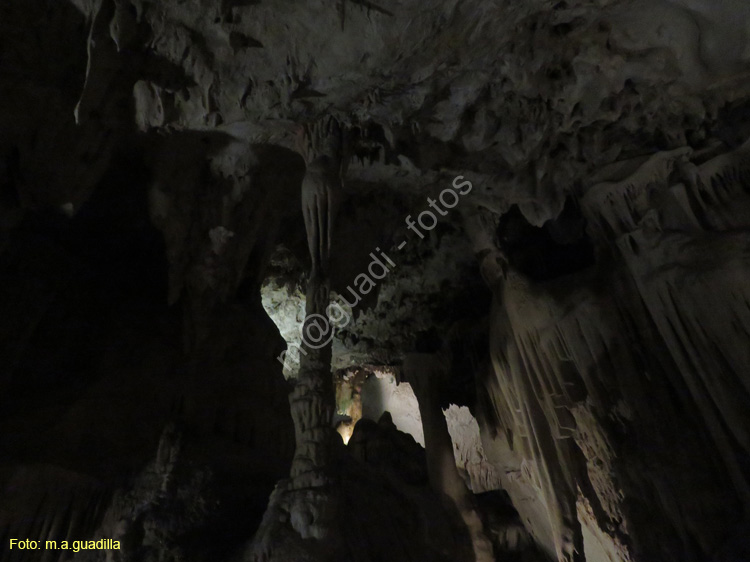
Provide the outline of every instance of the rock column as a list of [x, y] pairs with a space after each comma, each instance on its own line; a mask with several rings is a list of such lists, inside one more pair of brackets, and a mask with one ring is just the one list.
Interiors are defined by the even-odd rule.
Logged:
[[436, 356], [428, 354], [413, 354], [406, 357], [403, 368], [406, 380], [410, 383], [417, 397], [423, 426], [429, 481], [433, 489], [451, 499], [455, 504], [469, 531], [477, 562], [491, 562], [495, 561], [492, 544], [484, 533], [483, 525], [475, 504], [473, 496], [459, 474], [454, 458], [453, 447], [446, 420], [439, 403], [439, 389], [445, 373], [444, 365]]

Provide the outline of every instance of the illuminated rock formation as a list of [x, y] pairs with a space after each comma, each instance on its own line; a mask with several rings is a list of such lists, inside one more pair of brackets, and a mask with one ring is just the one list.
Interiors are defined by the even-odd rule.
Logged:
[[[750, 559], [750, 377], [750, 5], [746, 0], [378, 1], [186, 0], [1, 0], [0, 5], [0, 540], [0, 562], [58, 562], [71, 552], [10, 550], [10, 541], [119, 540], [121, 560], [321, 562], [524, 560], [608, 562], [722, 562]], [[360, 409], [348, 409], [350, 394], [335, 391], [334, 375], [355, 372]], [[331, 331], [322, 323], [329, 303], [345, 301]], [[77, 560], [116, 560], [114, 552], [86, 550]], [[422, 372], [413, 355], [441, 359]]]

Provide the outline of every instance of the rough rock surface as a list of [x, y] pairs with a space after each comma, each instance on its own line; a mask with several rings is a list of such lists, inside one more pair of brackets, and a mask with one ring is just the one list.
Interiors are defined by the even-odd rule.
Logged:
[[[750, 499], [750, 7], [746, 0], [462, 0], [311, 0], [3, 0], [0, 4], [0, 537], [0, 561], [64, 560], [69, 552], [8, 550], [10, 539], [52, 540], [124, 537], [123, 551], [78, 553], [79, 560], [227, 561], [256, 555], [269, 560], [473, 560], [479, 526], [499, 559], [634, 562], [718, 562], [747, 559]], [[346, 448], [331, 429], [335, 396], [328, 372], [359, 368], [392, 374], [404, 389], [401, 364], [413, 352], [444, 356], [444, 375], [425, 408], [445, 414], [459, 474], [474, 493], [481, 526], [422, 478], [430, 467], [401, 429], [419, 437], [412, 395], [389, 394], [391, 416], [358, 423]], [[301, 194], [310, 156], [299, 135], [323, 119], [343, 129], [341, 196], [325, 269], [332, 302], [349, 302], [311, 384], [303, 361], [279, 362], [283, 350], [299, 346], [312, 264]], [[376, 258], [390, 267], [367, 291], [361, 278]], [[329, 439], [317, 470], [300, 469], [301, 456], [316, 465], [320, 436]], [[455, 177], [471, 182], [471, 190], [456, 196]], [[307, 471], [321, 478], [300, 486]]]

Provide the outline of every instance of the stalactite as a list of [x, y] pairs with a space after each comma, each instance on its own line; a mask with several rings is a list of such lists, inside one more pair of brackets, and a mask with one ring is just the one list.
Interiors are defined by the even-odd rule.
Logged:
[[750, 224], [748, 217], [750, 213], [750, 140], [744, 145], [730, 153], [718, 156], [698, 166], [690, 165], [685, 168], [687, 198], [690, 209], [704, 229], [716, 231], [726, 231], [747, 228]]
[[[557, 300], [506, 263], [498, 275], [486, 275], [495, 292], [490, 339], [490, 350], [494, 371], [489, 377], [488, 390], [498, 416], [512, 437], [512, 446], [523, 458], [528, 480], [538, 489], [545, 501], [553, 532], [557, 558], [562, 561], [584, 560], [583, 534], [577, 515], [579, 488], [590, 495], [587, 499], [598, 508], [600, 501], [593, 493], [583, 455], [575, 439], [578, 432], [572, 409], [575, 404], [586, 397], [585, 389], [571, 360], [570, 344], [563, 339], [555, 323], [566, 316], [566, 309]], [[466, 216], [468, 230], [485, 263], [505, 262], [505, 256], [493, 247], [492, 237], [483, 235], [488, 225], [479, 215]]]
[[[742, 304], [750, 300], [750, 293], [744, 280], [750, 264], [743, 252], [746, 242], [744, 235], [727, 235], [698, 239], [681, 234], [658, 236], [635, 231], [621, 241], [620, 248], [651, 316], [681, 373], [685, 384], [719, 447], [738, 491], [748, 498], [748, 483], [739, 465], [732, 440], [748, 454], [750, 442], [746, 429], [750, 424], [745, 405], [750, 395], [750, 382], [747, 377], [750, 355], [746, 347], [738, 347], [731, 342], [750, 339], [750, 311]], [[684, 283], [684, 272], [694, 271], [690, 284]], [[658, 268], [659, 276], [652, 275]]]
[[[330, 546], [333, 552], [339, 552], [342, 547], [334, 531], [336, 527], [335, 512], [342, 499], [330, 488], [333, 481], [331, 466], [336, 443], [341, 439], [332, 427], [335, 399], [331, 366], [331, 339], [326, 339], [333, 327], [327, 324], [330, 280], [329, 260], [335, 212], [331, 198], [336, 195], [327, 189], [328, 183], [321, 184], [319, 175], [311, 176], [311, 166], [319, 162], [321, 151], [327, 157], [326, 162], [341, 161], [341, 133], [336, 123], [330, 118], [318, 126], [308, 128], [303, 142], [308, 168], [302, 187], [302, 202], [308, 245], [312, 262], [312, 271], [308, 282], [299, 373], [289, 400], [295, 431], [295, 451], [289, 479], [279, 483], [271, 498], [263, 522], [247, 552], [247, 557], [254, 562], [281, 561], [286, 556], [276, 543], [277, 527], [282, 526], [294, 537], [293, 542], [314, 539]], [[339, 167], [334, 168], [324, 170], [334, 183], [340, 183]], [[284, 527], [287, 520], [292, 529]]]
[[[602, 553], [621, 562], [725, 562], [750, 523], [750, 140], [749, 84], [748, 0], [624, 0], [557, 2], [397, 1], [387, 8], [362, 0], [336, 13], [332, 2], [136, 0], [0, 0], [0, 484], [0, 537], [46, 540], [128, 537], [124, 552], [76, 554], [76, 562], [102, 558], [178, 560], [460, 562], [490, 559], [477, 508], [455, 468], [433, 382], [423, 380], [419, 406], [404, 399], [414, 427], [422, 407], [430, 466], [418, 445], [397, 432], [390, 415], [357, 426], [355, 446], [348, 450], [330, 426], [335, 408], [331, 364], [393, 370], [414, 347], [454, 349], [451, 331], [481, 333], [482, 346], [461, 351], [440, 397], [475, 415], [484, 457], [469, 480], [499, 498], [507, 490], [523, 524], [548, 555], [567, 562]], [[300, 363], [282, 373], [277, 358], [290, 332], [319, 330], [333, 289], [353, 304], [351, 322], [334, 342], [302, 342]], [[394, 266], [367, 298], [343, 287], [373, 247]], [[280, 336], [264, 312], [265, 282], [273, 282], [276, 304], [291, 295]], [[448, 210], [449, 172], [475, 184]], [[38, 562], [39, 553], [0, 550], [0, 559]], [[522, 221], [513, 243], [505, 222], [517, 211]], [[457, 214], [486, 209], [461, 229]], [[407, 362], [405, 372], [420, 384], [421, 369]], [[43, 562], [70, 556], [49, 550]], [[311, 264], [304, 296], [307, 251]]]
[[691, 151], [686, 148], [665, 152], [659, 152], [652, 156], [631, 175], [621, 181], [596, 184], [587, 191], [581, 201], [582, 209], [588, 220], [588, 225], [592, 238], [600, 245], [636, 228], [641, 221], [645, 219], [650, 209], [661, 207], [665, 192], [669, 186], [669, 179], [676, 166], [682, 161], [686, 160]]
[[[729, 488], [747, 505], [747, 482], [741, 459], [747, 458], [750, 421], [744, 405], [748, 401], [750, 357], [747, 347], [737, 343], [750, 340], [747, 246], [745, 233], [728, 231], [746, 226], [747, 145], [729, 154], [711, 157], [698, 166], [691, 164], [692, 152], [686, 148], [654, 155], [624, 180], [597, 184], [584, 195], [581, 206], [588, 220], [588, 230], [600, 249], [615, 248], [620, 256], [609, 253], [617, 267], [609, 274], [581, 274], [541, 284], [531, 283], [506, 265], [499, 274], [484, 276], [497, 286], [490, 345], [494, 371], [484, 382], [499, 429], [504, 429], [512, 448], [522, 454], [529, 479], [544, 495], [555, 526], [560, 558], [567, 524], [575, 527], [575, 499], [580, 488], [599, 527], [607, 530], [615, 547], [640, 556], [656, 548], [681, 549], [686, 559], [700, 560], [688, 545], [697, 540], [708, 553], [721, 535], [720, 527], [698, 528], [695, 509], [679, 490], [718, 459], [729, 480], [714, 485], [725, 494]], [[680, 435], [688, 411], [703, 447], [715, 448], [717, 458], [698, 457], [698, 445], [674, 458], [662, 454], [657, 462], [674, 479], [655, 486], [633, 473], [631, 452], [621, 449], [622, 434], [655, 441], [653, 447], [667, 447], [659, 433]], [[652, 485], [657, 488], [674, 530], [667, 546], [659, 547], [634, 497], [647, 496]], [[478, 227], [471, 227], [476, 252], [485, 263], [505, 261], [492, 247], [491, 237], [477, 235]], [[606, 295], [593, 287], [601, 283], [618, 287], [614, 294]], [[694, 501], [710, 511], [716, 509], [707, 496]], [[686, 184], [670, 184], [682, 177]], [[685, 470], [683, 462], [696, 465]]]

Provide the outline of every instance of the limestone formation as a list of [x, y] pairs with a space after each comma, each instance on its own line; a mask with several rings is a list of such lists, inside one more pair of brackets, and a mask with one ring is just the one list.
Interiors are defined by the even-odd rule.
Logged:
[[[0, 5], [0, 562], [240, 562], [454, 562], [458, 561], [723, 562], [749, 559], [750, 466], [750, 4], [745, 0], [585, 0], [505, 2], [438, 0], [1, 0]], [[72, 551], [54, 543], [100, 540], [123, 548]], [[43, 550], [10, 548], [13, 540], [41, 541]], [[456, 179], [472, 187], [456, 196]]]
[[477, 562], [488, 562], [494, 559], [492, 544], [486, 537], [478, 511], [474, 504], [474, 500], [465, 483], [460, 477], [454, 459], [450, 437], [445, 419], [439, 405], [437, 396], [441, 381], [442, 369], [438, 359], [429, 355], [411, 355], [406, 357], [404, 367], [406, 378], [412, 385], [418, 398], [425, 438], [425, 447], [430, 484], [438, 492], [444, 495], [454, 502], [469, 530], [474, 551], [474, 557]]
[[340, 125], [331, 117], [307, 127], [301, 140], [303, 153], [306, 163], [306, 169], [301, 188], [301, 202], [309, 250], [312, 264], [311, 279], [328, 281], [330, 273], [330, 257], [335, 221], [343, 195], [342, 174], [345, 170], [344, 143], [344, 134]]

